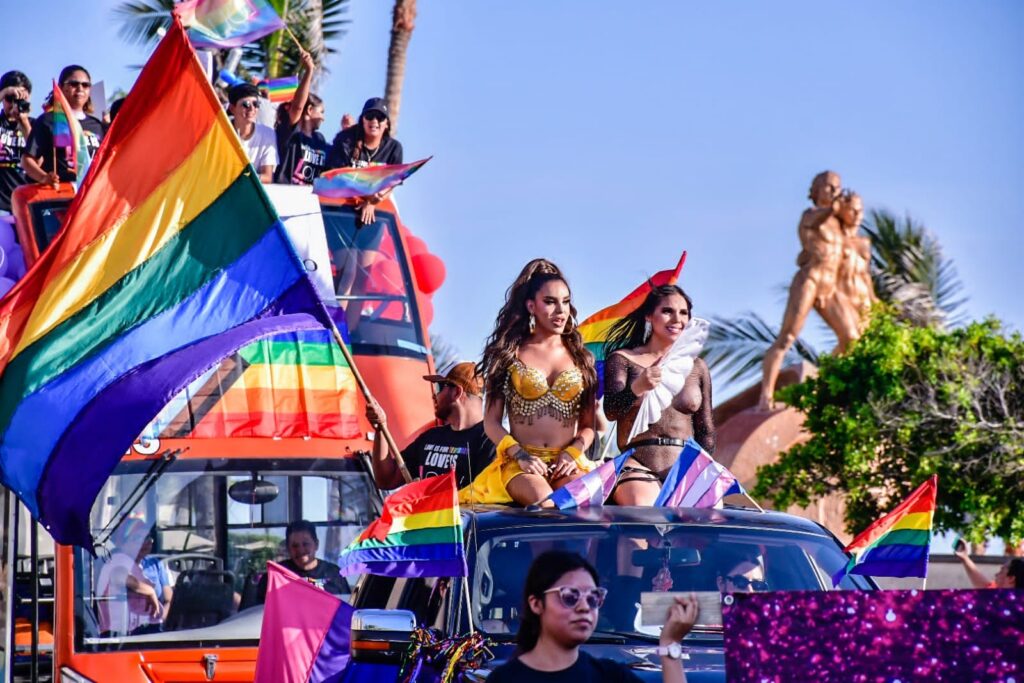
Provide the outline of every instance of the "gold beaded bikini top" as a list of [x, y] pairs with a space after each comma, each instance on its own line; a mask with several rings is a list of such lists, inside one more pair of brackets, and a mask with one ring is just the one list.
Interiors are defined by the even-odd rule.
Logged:
[[539, 370], [526, 365], [517, 358], [509, 366], [504, 387], [504, 393], [510, 418], [520, 418], [532, 422], [532, 417], [546, 415], [560, 419], [564, 422], [570, 422], [579, 414], [581, 397], [584, 389], [583, 375], [576, 366], [560, 373], [553, 384], [549, 386], [545, 374]]

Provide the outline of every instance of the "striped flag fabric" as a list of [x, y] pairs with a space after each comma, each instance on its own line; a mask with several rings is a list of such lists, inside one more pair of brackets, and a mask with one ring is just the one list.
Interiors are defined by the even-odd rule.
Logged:
[[848, 562], [833, 578], [833, 585], [837, 585], [847, 573], [875, 576], [896, 577], [926, 577], [932, 528], [937, 496], [937, 476], [933, 475], [930, 479], [922, 484], [904, 501], [891, 512], [872, 524], [854, 539], [845, 549], [851, 556]]
[[620, 475], [625, 462], [633, 453], [631, 449], [613, 459], [607, 460], [593, 470], [555, 490], [549, 497], [558, 509], [565, 510], [602, 506], [610, 495]]
[[670, 471], [654, 504], [655, 507], [677, 507], [704, 508], [721, 507], [723, 497], [732, 494], [745, 494], [746, 491], [731, 472], [712, 458], [692, 437], [686, 441], [680, 454]]
[[405, 485], [385, 499], [381, 517], [364, 530], [341, 554], [341, 575], [363, 573], [395, 577], [438, 577], [467, 576], [467, 570], [455, 473], [453, 469], [448, 474], [430, 477]]
[[83, 130], [79, 122], [72, 112], [68, 103], [56, 81], [53, 81], [52, 113], [53, 137], [53, 144], [55, 148], [64, 148], [68, 168], [76, 173], [76, 182], [82, 183], [91, 163], [91, 159]]
[[428, 158], [407, 164], [369, 166], [360, 168], [343, 168], [328, 172], [313, 181], [313, 194], [325, 197], [339, 199], [364, 197], [388, 190], [402, 183], [432, 158]]
[[641, 306], [645, 297], [651, 292], [652, 287], [673, 284], [677, 282], [686, 259], [687, 253], [683, 251], [675, 268], [658, 272], [642, 283], [619, 302], [598, 311], [580, 323], [579, 330], [586, 348], [594, 355], [598, 379], [598, 395], [603, 394], [603, 375], [605, 360], [604, 346], [611, 328], [620, 320]]
[[179, 24], [175, 23], [154, 52], [108, 133], [87, 178], [68, 211], [63, 229], [32, 269], [0, 302], [0, 481], [14, 491], [59, 543], [91, 547], [90, 512], [94, 499], [128, 448], [162, 407], [194, 379], [239, 348], [265, 336], [332, 324], [324, 307]]
[[273, 103], [281, 103], [291, 101], [298, 89], [299, 80], [297, 76], [286, 77], [267, 80], [259, 82], [259, 87], [267, 89], [268, 99]]
[[174, 5], [174, 13], [188, 30], [188, 38], [196, 48], [226, 49], [240, 47], [285, 27], [285, 23], [266, 0], [185, 0]]
[[323, 683], [340, 680], [350, 661], [350, 627], [354, 609], [339, 598], [323, 590], [274, 562], [267, 562], [267, 591], [256, 663], [255, 683]]

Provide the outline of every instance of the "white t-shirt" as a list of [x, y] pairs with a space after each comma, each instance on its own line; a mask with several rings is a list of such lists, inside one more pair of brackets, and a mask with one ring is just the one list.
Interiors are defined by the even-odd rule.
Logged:
[[122, 635], [130, 633], [139, 627], [158, 622], [149, 616], [147, 599], [141, 595], [127, 588], [127, 579], [129, 575], [141, 582], [147, 582], [140, 564], [123, 552], [115, 552], [101, 569], [96, 585], [96, 594], [99, 599], [98, 612], [101, 631], [117, 633]]
[[276, 169], [279, 162], [275, 135], [272, 128], [256, 123], [254, 132], [248, 140], [241, 139], [242, 144], [251, 162], [257, 171], [266, 166]]

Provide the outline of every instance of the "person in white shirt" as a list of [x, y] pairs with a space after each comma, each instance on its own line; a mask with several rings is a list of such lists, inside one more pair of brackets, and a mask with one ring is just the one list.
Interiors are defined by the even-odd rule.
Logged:
[[232, 87], [229, 91], [229, 104], [228, 111], [232, 117], [234, 127], [251, 162], [263, 183], [272, 183], [274, 172], [279, 162], [276, 138], [273, 129], [257, 122], [260, 105], [260, 94], [256, 86], [248, 83], [243, 83]]
[[101, 633], [112, 635], [135, 635], [157, 631], [164, 618], [164, 610], [155, 587], [145, 576], [141, 561], [153, 548], [152, 529], [143, 520], [133, 517], [125, 520], [113, 533], [111, 539], [114, 545], [110, 558], [104, 563], [97, 581], [98, 611]]

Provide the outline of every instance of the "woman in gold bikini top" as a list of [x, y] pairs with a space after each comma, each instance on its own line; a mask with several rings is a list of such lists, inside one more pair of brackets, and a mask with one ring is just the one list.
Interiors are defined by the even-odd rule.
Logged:
[[[460, 493], [462, 502], [516, 502], [525, 506], [543, 502], [554, 490], [596, 466], [583, 455], [594, 439], [594, 418], [596, 375], [593, 356], [585, 348], [577, 328], [566, 279], [554, 264], [541, 258], [528, 263], [510, 289], [477, 371], [485, 377], [487, 398], [484, 423], [487, 434], [498, 446], [495, 462]], [[507, 411], [509, 431], [505, 430], [501, 421]]]

